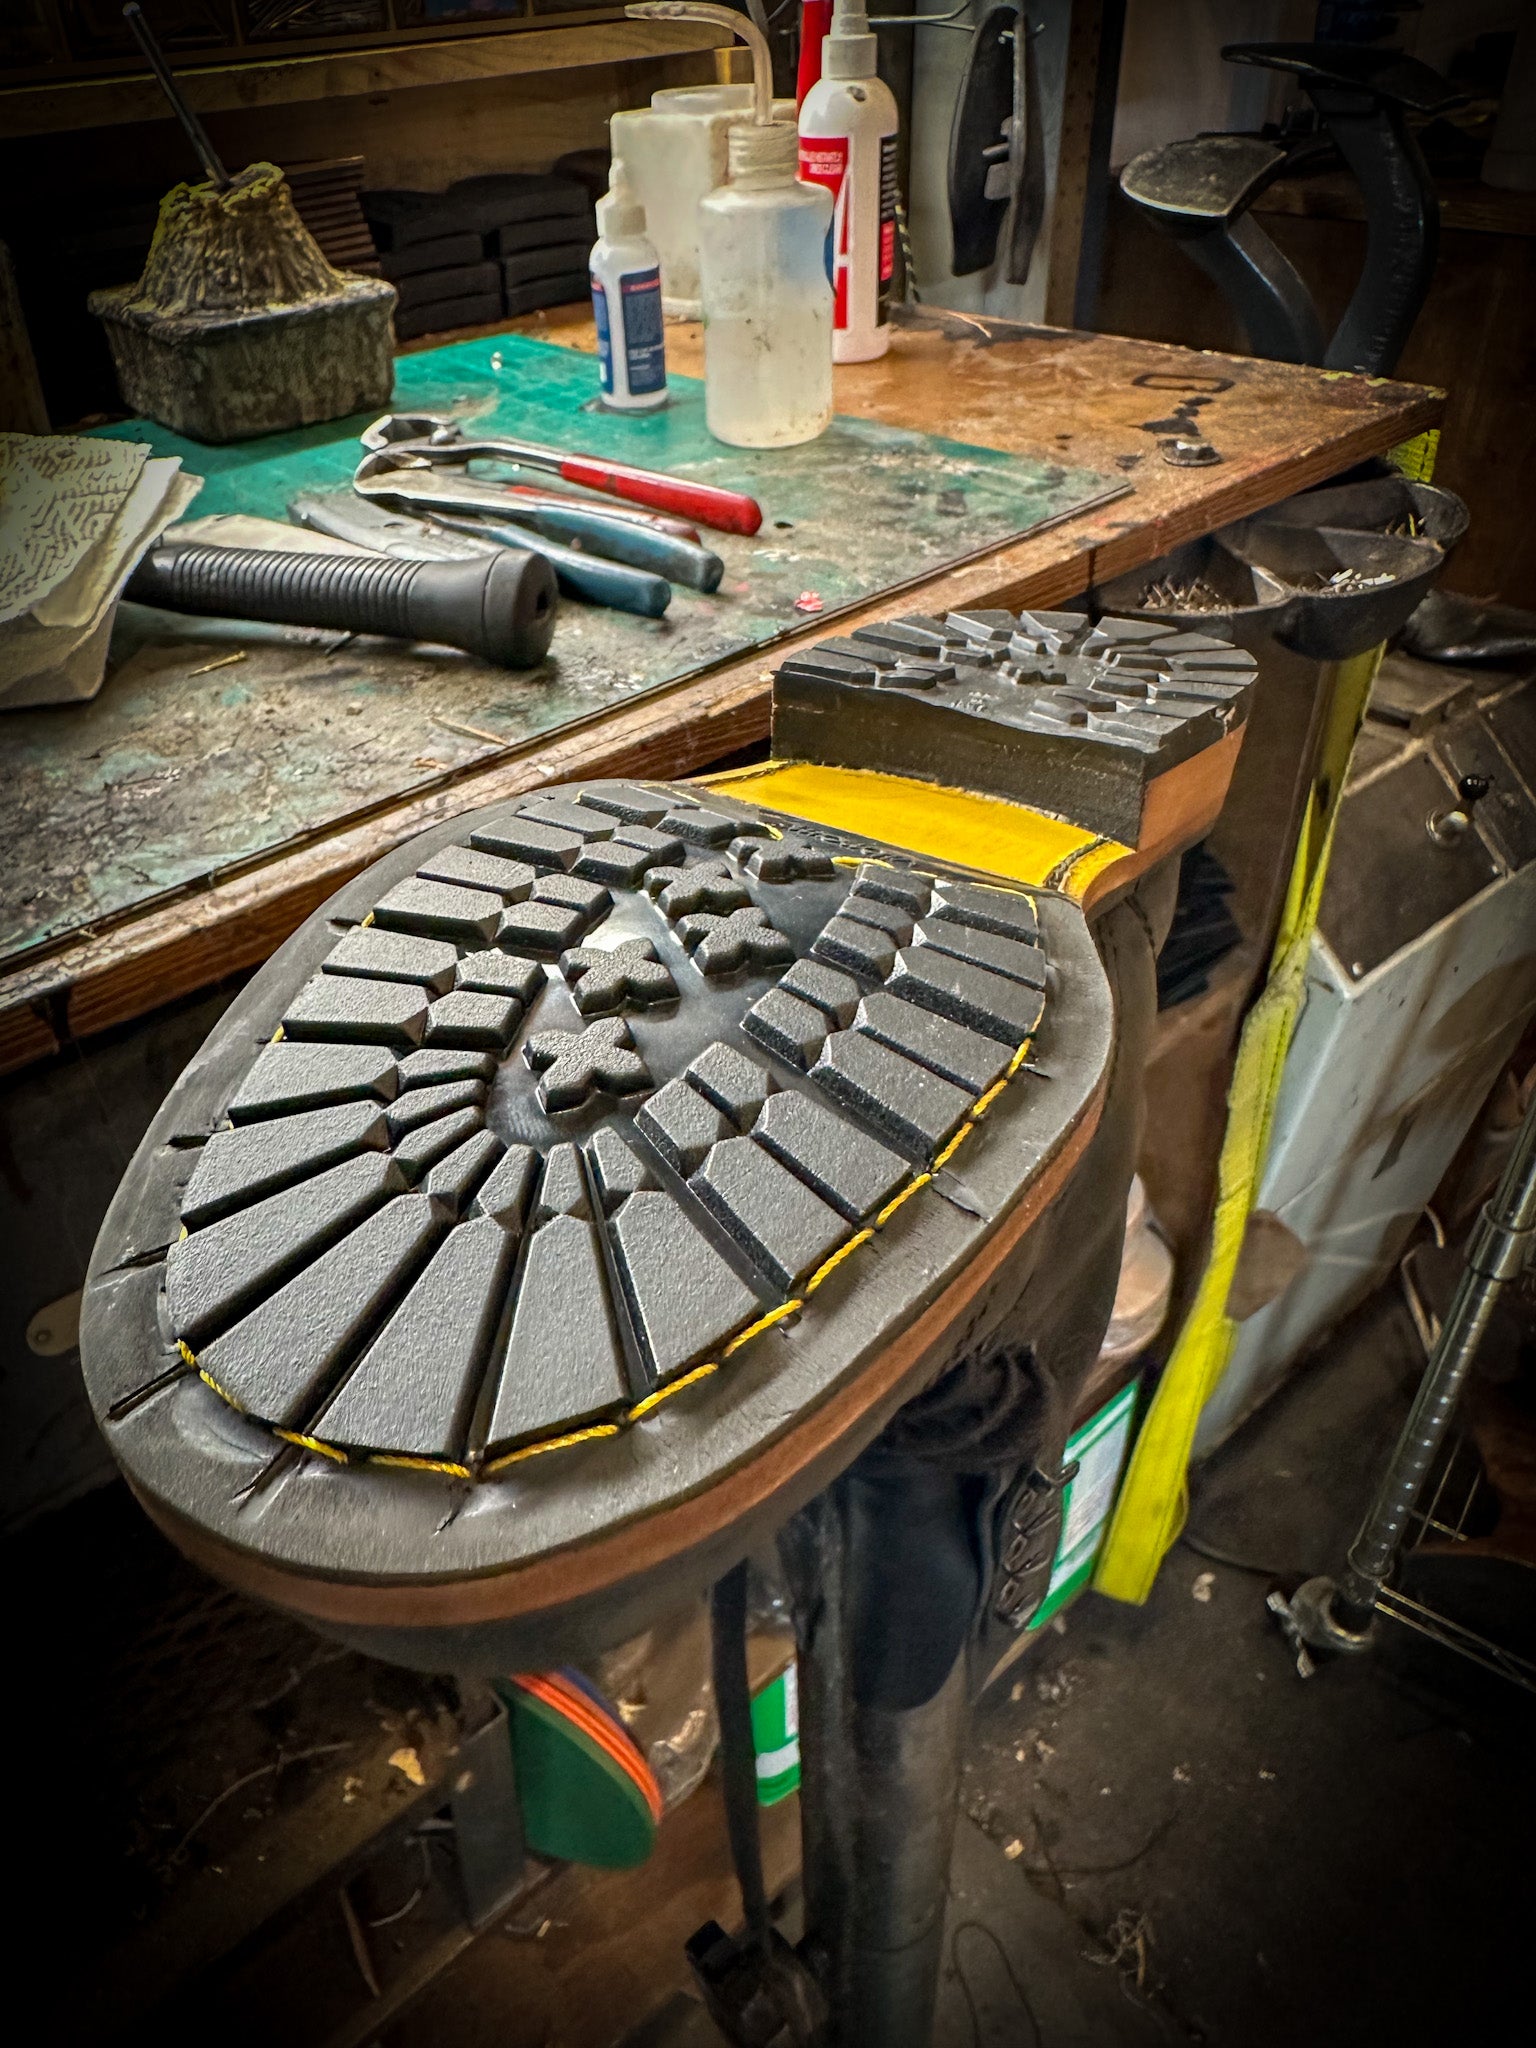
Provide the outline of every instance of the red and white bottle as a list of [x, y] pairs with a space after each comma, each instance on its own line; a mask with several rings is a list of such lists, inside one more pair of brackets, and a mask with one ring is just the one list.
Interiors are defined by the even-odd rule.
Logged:
[[898, 112], [893, 95], [877, 74], [877, 38], [870, 32], [863, 0], [835, 0], [831, 32], [823, 41], [821, 77], [804, 98], [799, 114], [799, 177], [832, 192], [834, 211], [828, 255], [835, 300], [833, 355], [837, 363], [873, 360], [887, 353], [890, 337], [890, 306], [896, 259], [897, 147]]

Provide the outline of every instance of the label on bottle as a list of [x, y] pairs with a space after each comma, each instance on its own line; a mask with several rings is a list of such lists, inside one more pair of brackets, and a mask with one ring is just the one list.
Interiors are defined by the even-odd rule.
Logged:
[[851, 230], [848, 215], [848, 184], [849, 138], [802, 136], [799, 141], [799, 176], [803, 181], [825, 187], [833, 197], [833, 216], [827, 239], [827, 270], [834, 292], [834, 328], [845, 330], [848, 324], [848, 272]]
[[879, 232], [879, 255], [877, 313], [877, 325], [884, 326], [889, 322], [896, 253], [896, 220], [898, 199], [897, 136], [892, 134], [881, 138], [880, 149]]
[[590, 281], [600, 372], [600, 388], [605, 396], [611, 396], [613, 391], [612, 341], [607, 297], [604, 287], [594, 274]]
[[625, 352], [629, 391], [636, 395], [664, 390], [666, 380], [662, 298], [659, 266], [625, 275], [620, 282]]

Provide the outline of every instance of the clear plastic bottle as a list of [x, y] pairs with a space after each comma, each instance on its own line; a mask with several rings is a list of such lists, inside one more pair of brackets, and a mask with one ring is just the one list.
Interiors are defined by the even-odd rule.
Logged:
[[634, 193], [622, 159], [613, 162], [608, 193], [596, 205], [599, 238], [592, 250], [589, 264], [604, 405], [618, 410], [651, 410], [667, 402], [662, 296], [658, 253], [646, 234], [646, 216]]
[[826, 247], [833, 209], [830, 193], [796, 179], [798, 137], [792, 124], [768, 122], [733, 126], [729, 139], [730, 181], [700, 202], [699, 251], [704, 327], [706, 425], [717, 439], [744, 448], [802, 444], [823, 432], [832, 418], [833, 295], [826, 268]]
[[834, 198], [832, 258], [835, 295], [834, 360], [840, 363], [873, 360], [886, 354], [890, 341], [890, 299], [895, 266], [898, 112], [893, 95], [876, 73], [878, 45], [860, 0], [837, 0], [830, 32], [823, 43], [821, 76], [806, 94], [799, 113], [800, 177], [824, 185]]

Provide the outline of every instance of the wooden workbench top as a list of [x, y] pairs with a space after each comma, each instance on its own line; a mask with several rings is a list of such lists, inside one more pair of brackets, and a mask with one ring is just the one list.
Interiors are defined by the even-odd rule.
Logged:
[[[883, 362], [838, 370], [838, 412], [1123, 476], [1130, 494], [904, 589], [896, 609], [1052, 606], [1227, 522], [1256, 511], [1434, 426], [1443, 408], [1440, 393], [1385, 380], [1188, 351], [1136, 340], [1033, 329], [913, 308]], [[576, 774], [686, 774], [767, 733], [770, 673], [793, 646], [826, 635], [826, 621], [809, 619], [805, 631], [524, 745], [491, 749], [389, 803], [341, 818], [333, 828], [290, 843], [0, 962], [0, 1071], [11, 1069], [264, 959], [337, 886], [397, 843], [441, 819]], [[518, 330], [586, 350], [594, 348], [590, 319], [574, 309], [511, 324]], [[668, 329], [668, 364], [679, 374], [702, 374], [701, 329], [683, 324]], [[836, 631], [893, 610], [889, 596], [838, 620]], [[1203, 442], [1216, 456], [1189, 463], [1190, 445]]]

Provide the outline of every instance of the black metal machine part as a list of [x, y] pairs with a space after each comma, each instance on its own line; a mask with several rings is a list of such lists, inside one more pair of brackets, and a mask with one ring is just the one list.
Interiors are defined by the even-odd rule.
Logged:
[[1425, 597], [1468, 527], [1466, 507], [1455, 494], [1390, 473], [1379, 478], [1325, 485], [1179, 548], [1148, 565], [1094, 589], [1091, 601], [1107, 610], [1225, 634], [1257, 654], [1268, 642], [1311, 661], [1339, 661], [1363, 652], [1396, 634]]
[[[1117, 1043], [1103, 1117], [1079, 1173], [976, 1314], [959, 1359], [933, 1387], [906, 1405], [866, 1453], [782, 1529], [778, 1544], [791, 1592], [799, 1648], [806, 1934], [799, 1953], [813, 1965], [829, 2015], [828, 2048], [922, 2048], [929, 2041], [938, 1983], [951, 1848], [971, 1701], [1042, 1602], [1058, 1536], [1063, 1450], [1078, 1390], [1099, 1349], [1119, 1269], [1127, 1187], [1141, 1130], [1143, 1068], [1155, 1014], [1154, 960], [1171, 908], [1171, 862], [1095, 928], [1116, 1003]], [[722, 1948], [707, 1928], [696, 1938], [728, 1974], [733, 2001], [709, 2000], [718, 2024], [742, 2048], [802, 2034], [763, 2036], [741, 2015], [783, 2009], [784, 1960], [747, 1941]], [[739, 1808], [733, 1838], [750, 1934], [760, 1887], [746, 1809]], [[737, 1737], [736, 1771], [751, 1766], [750, 1731]], [[730, 1785], [732, 1721], [721, 1706]]]
[[952, 116], [947, 175], [953, 275], [969, 275], [993, 265], [1006, 229], [1004, 268], [1009, 283], [1025, 283], [1044, 212], [1045, 174], [1039, 86], [1030, 28], [1023, 8], [1005, 3], [989, 10], [974, 33]]
[[1428, 291], [1438, 252], [1439, 208], [1433, 180], [1409, 125], [1409, 116], [1440, 113], [1466, 97], [1427, 67], [1399, 53], [1349, 44], [1231, 44], [1222, 53], [1230, 61], [1283, 72], [1299, 81], [1361, 191], [1367, 222], [1367, 255], [1353, 295], [1332, 337], [1326, 341], [1317, 311], [1300, 275], [1247, 211], [1258, 194], [1288, 167], [1287, 152], [1256, 136], [1213, 135], [1167, 145], [1135, 158], [1121, 173], [1121, 191], [1155, 228], [1177, 240], [1223, 292], [1242, 322], [1255, 355], [1382, 375], [1392, 372]]

